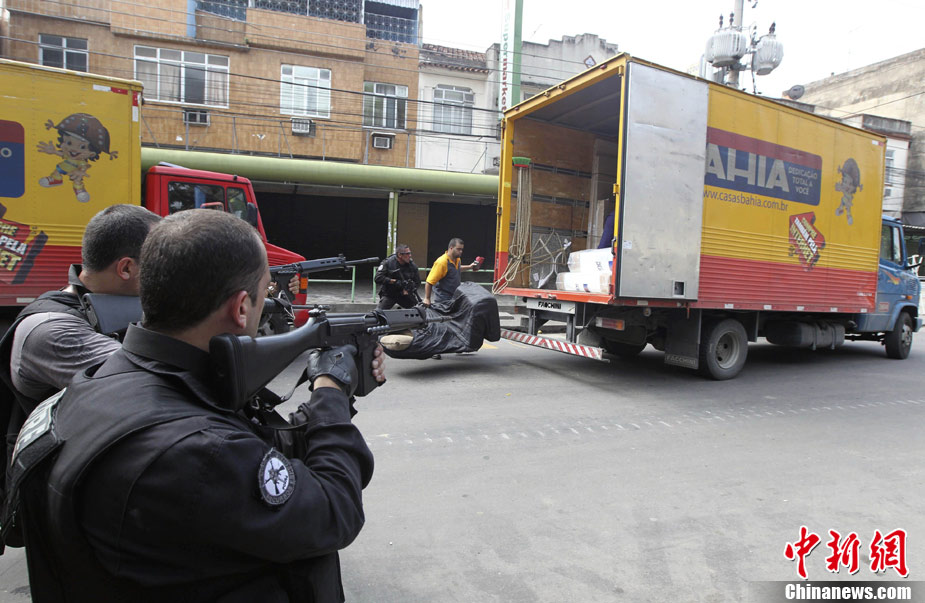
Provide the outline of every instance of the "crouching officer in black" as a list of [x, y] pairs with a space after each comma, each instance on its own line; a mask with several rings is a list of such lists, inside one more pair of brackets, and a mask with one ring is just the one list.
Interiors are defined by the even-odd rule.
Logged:
[[421, 282], [418, 268], [413, 261], [410, 246], [399, 243], [396, 247], [396, 252], [382, 261], [376, 273], [374, 280], [380, 287], [378, 292], [379, 298], [377, 309], [391, 309], [397, 304], [403, 308], [411, 308], [420, 302], [418, 292]]
[[[337, 551], [352, 543], [363, 525], [362, 490], [371, 479], [374, 461], [361, 433], [352, 423], [349, 398], [357, 383], [357, 369], [349, 349], [313, 350], [306, 371], [313, 384], [313, 395], [289, 419], [299, 429], [279, 432], [229, 408], [217, 393], [207, 351], [211, 337], [222, 333], [255, 336], [269, 279], [264, 248], [253, 227], [229, 213], [190, 211], [172, 215], [153, 228], [141, 252], [141, 302], [145, 315], [143, 326], [130, 326], [121, 349], [100, 365], [77, 376], [64, 391], [39, 405], [19, 434], [12, 472], [20, 504], [14, 521], [3, 524], [23, 530], [33, 602], [48, 601], [294, 601], [339, 602], [344, 600]], [[371, 371], [377, 380], [384, 381], [381, 350], [377, 350]]]

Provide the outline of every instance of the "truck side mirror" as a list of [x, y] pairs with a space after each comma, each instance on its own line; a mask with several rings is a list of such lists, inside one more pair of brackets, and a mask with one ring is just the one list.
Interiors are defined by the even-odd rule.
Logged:
[[256, 228], [258, 227], [258, 210], [255, 204], [248, 202], [247, 205], [245, 219], [251, 225]]

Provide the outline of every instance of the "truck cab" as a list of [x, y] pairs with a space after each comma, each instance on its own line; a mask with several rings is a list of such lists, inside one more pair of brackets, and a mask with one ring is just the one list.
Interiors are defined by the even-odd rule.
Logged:
[[923, 323], [919, 310], [921, 286], [917, 272], [922, 260], [911, 255], [907, 247], [902, 224], [898, 219], [883, 215], [880, 245], [876, 308], [874, 312], [862, 317], [859, 321], [859, 331], [882, 331], [886, 333], [884, 340], [888, 355], [892, 357], [905, 358], [908, 354], [913, 332], [917, 332]]

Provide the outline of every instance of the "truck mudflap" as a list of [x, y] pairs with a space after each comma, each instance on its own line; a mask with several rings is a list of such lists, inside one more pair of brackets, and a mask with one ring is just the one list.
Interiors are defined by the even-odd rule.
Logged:
[[609, 359], [604, 358], [604, 350], [600, 348], [572, 343], [563, 340], [534, 335], [502, 329], [501, 332], [501, 337], [516, 342], [591, 359], [605, 362], [609, 362]]

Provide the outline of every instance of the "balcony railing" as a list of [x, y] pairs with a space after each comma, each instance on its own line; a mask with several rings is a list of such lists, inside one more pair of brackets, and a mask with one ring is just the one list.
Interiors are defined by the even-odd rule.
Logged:
[[200, 11], [240, 21], [247, 21], [247, 8], [253, 8], [291, 14], [302, 15], [347, 22], [359, 23], [365, 21], [368, 38], [416, 44], [418, 24], [417, 18], [407, 18], [368, 12], [363, 15], [363, 0], [199, 0], [197, 6]]
[[367, 37], [377, 39], [415, 44], [417, 43], [417, 20], [370, 13], [366, 13], [366, 19]]
[[198, 4], [198, 9], [205, 12], [240, 21], [246, 21], [246, 12], [248, 4], [248, 0], [200, 0]]

